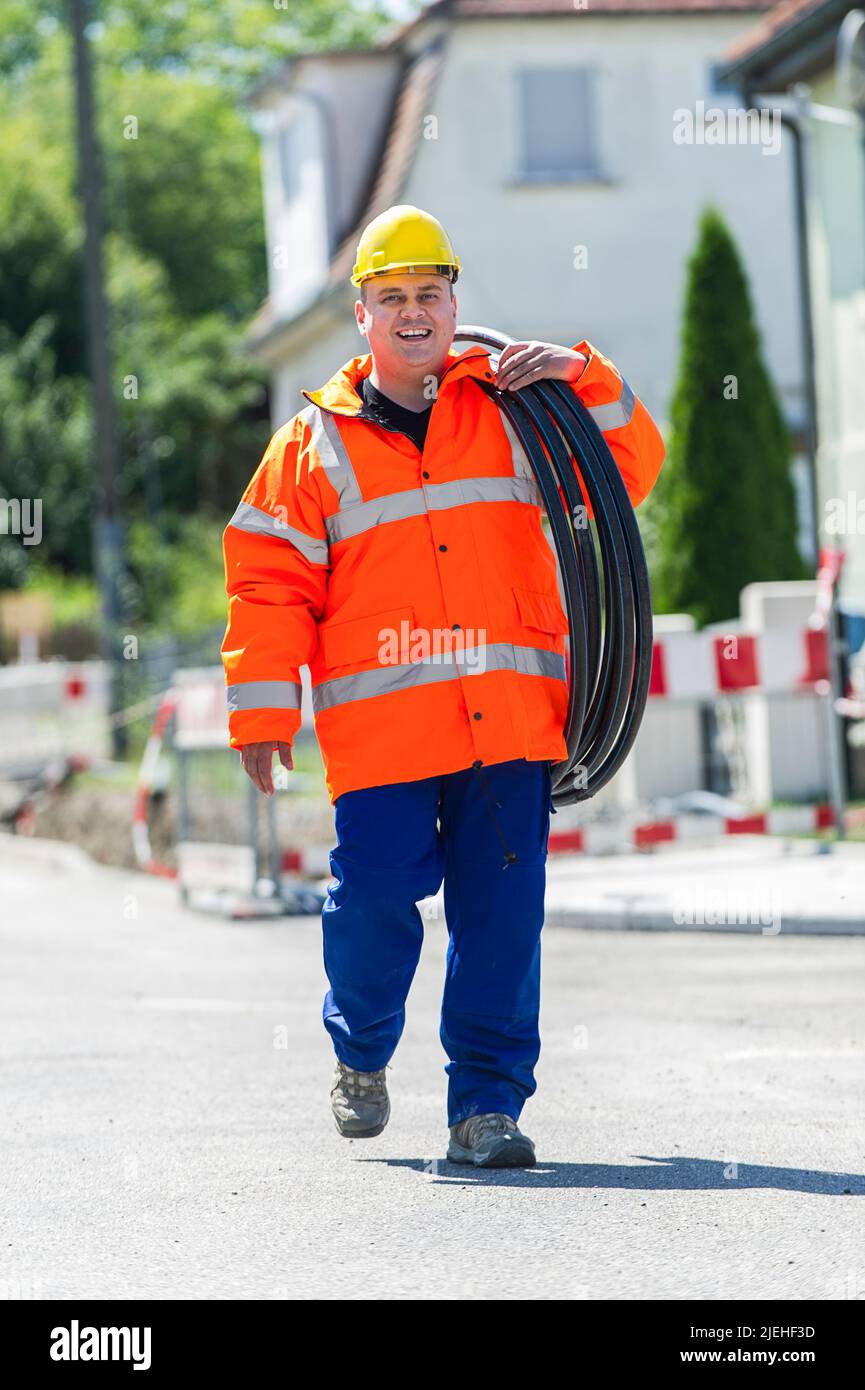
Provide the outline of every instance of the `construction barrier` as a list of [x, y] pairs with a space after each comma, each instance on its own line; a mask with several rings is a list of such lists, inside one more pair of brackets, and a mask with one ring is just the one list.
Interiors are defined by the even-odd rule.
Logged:
[[109, 691], [106, 665], [98, 660], [78, 662], [57, 659], [27, 663], [13, 663], [0, 667], [0, 774], [42, 764], [59, 757], [72, 756], [97, 760], [110, 756]]
[[778, 627], [758, 634], [732, 633], [725, 635], [696, 632], [669, 633], [654, 642], [649, 698], [693, 701], [711, 699], [722, 695], [758, 691], [765, 693], [788, 693], [812, 690], [829, 676], [829, 647], [825, 628]]
[[[662, 844], [711, 842], [722, 836], [807, 834], [834, 827], [833, 808], [826, 803], [808, 806], [782, 807], [764, 813], [736, 818], [702, 814], [682, 815], [658, 820], [599, 822], [573, 829], [560, 831], [551, 830], [548, 839], [548, 856], [616, 853], [651, 849]], [[305, 848], [283, 851], [281, 859], [283, 869], [316, 878], [329, 874], [329, 845], [322, 844]]]
[[832, 828], [835, 823], [833, 808], [826, 803], [809, 806], [782, 807], [762, 813], [735, 818], [700, 814], [684, 815], [632, 824], [624, 823], [612, 824], [598, 823], [576, 829], [549, 834], [549, 853], [598, 853], [648, 849], [662, 844], [707, 842], [724, 836], [805, 834]]
[[[279, 862], [274, 799], [263, 798], [241, 770], [237, 753], [229, 748], [224, 676], [221, 666], [175, 672], [171, 688], [162, 695], [142, 760], [134, 799], [133, 842], [137, 863], [144, 871], [176, 880], [185, 904], [239, 919], [320, 912], [325, 895], [286, 878], [293, 871]], [[170, 748], [177, 769], [177, 869], [162, 863], [151, 851], [150, 823], [154, 792], [164, 788], [165, 778], [159, 771]], [[294, 788], [304, 780], [298, 775]]]
[[[816, 615], [812, 624], [779, 626], [757, 633], [742, 632], [736, 624], [731, 624], [729, 633], [686, 630], [666, 632], [654, 638], [648, 698], [689, 701], [711, 700], [724, 695], [747, 693], [808, 693], [830, 678], [829, 636], [822, 615]], [[566, 668], [570, 664], [566, 653]]]

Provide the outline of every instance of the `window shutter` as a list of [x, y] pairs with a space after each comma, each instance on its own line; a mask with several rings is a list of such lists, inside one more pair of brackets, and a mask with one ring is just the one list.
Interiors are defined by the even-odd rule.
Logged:
[[521, 69], [518, 74], [518, 86], [522, 143], [522, 177], [533, 178], [596, 176], [598, 171], [594, 133], [594, 73], [589, 68], [549, 69]]

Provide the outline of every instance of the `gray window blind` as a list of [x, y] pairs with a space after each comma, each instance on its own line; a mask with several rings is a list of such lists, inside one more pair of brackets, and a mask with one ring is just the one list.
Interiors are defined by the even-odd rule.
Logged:
[[589, 68], [553, 69], [521, 69], [517, 74], [520, 128], [521, 176], [528, 178], [591, 176], [598, 174], [594, 124], [594, 73]]

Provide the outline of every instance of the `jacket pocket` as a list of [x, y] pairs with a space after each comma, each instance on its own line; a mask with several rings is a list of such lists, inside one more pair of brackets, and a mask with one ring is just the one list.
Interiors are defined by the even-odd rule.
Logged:
[[[391, 661], [401, 645], [410, 643], [413, 626], [413, 608], [403, 607], [336, 623], [331, 619], [319, 625], [319, 639], [324, 662], [329, 667], [353, 665], [382, 659], [381, 652], [386, 642]], [[407, 651], [405, 657], [399, 654], [396, 660], [408, 659]]]
[[513, 592], [516, 600], [520, 624], [525, 627], [533, 628], [552, 634], [568, 634], [569, 629], [567, 616], [558, 595], [545, 594], [513, 586]]

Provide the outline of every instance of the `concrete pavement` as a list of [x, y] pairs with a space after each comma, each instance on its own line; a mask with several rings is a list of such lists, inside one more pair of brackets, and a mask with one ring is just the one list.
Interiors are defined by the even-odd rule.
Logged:
[[172, 884], [94, 866], [73, 852], [7, 839], [0, 842], [3, 1143], [6, 1198], [0, 1211], [0, 1291], [7, 1297], [81, 1298], [618, 1299], [865, 1298], [862, 990], [865, 950], [858, 937], [704, 931], [623, 932], [545, 926], [539, 1087], [520, 1120], [538, 1147], [537, 1169], [481, 1173], [446, 1163], [445, 1058], [437, 1036], [446, 931], [429, 904], [426, 946], [409, 1000], [407, 1027], [389, 1073], [393, 1112], [389, 1127], [375, 1140], [347, 1142], [336, 1133], [327, 1103], [333, 1056], [319, 1016], [325, 985], [318, 918], [234, 924], [182, 911]]

